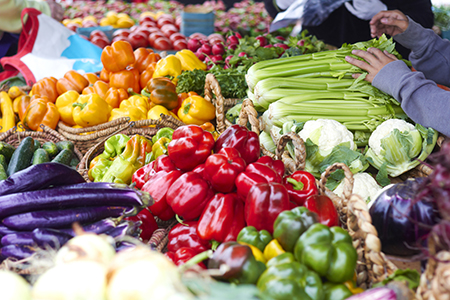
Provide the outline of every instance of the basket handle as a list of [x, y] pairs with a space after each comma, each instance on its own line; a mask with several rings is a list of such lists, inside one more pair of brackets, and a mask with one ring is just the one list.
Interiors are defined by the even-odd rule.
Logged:
[[[207, 73], [205, 80], [205, 99], [209, 101], [213, 104], [215, 104], [216, 112], [216, 129], [220, 134], [224, 132], [226, 128], [225, 119], [224, 98], [222, 95], [220, 86], [215, 76], [211, 73]], [[213, 98], [213, 93], [216, 98], [214, 102]]]
[[[305, 168], [306, 160], [306, 148], [304, 142], [299, 135], [293, 132], [289, 132], [289, 133], [282, 135], [278, 142], [276, 150], [276, 155], [277, 159], [283, 160], [287, 174], [291, 174], [298, 170], [302, 170]], [[292, 158], [289, 153], [285, 148], [289, 141], [293, 142], [295, 154], [295, 158]]]
[[243, 101], [241, 109], [239, 116], [239, 125], [246, 126], [247, 126], [247, 122], [250, 122], [251, 128], [251, 130], [259, 135], [260, 133], [260, 127], [259, 129], [260, 124], [258, 118], [258, 114], [253, 105], [253, 102], [249, 99], [247, 98], [243, 100]]

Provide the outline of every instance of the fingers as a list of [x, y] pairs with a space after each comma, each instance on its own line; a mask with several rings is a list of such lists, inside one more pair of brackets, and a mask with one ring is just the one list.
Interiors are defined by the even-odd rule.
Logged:
[[[348, 56], [346, 56], [345, 59], [347, 62], [363, 70], [368, 71], [371, 67], [367, 62], [359, 60], [355, 58]], [[362, 58], [367, 54], [367, 52], [358, 50], [353, 50], [352, 53]]]
[[378, 37], [385, 33], [394, 36], [397, 34], [404, 32], [407, 28], [409, 24], [408, 18], [400, 11], [395, 10], [393, 11], [384, 11], [380, 12], [373, 17], [369, 24], [370, 24], [371, 36], [374, 37]]
[[396, 56], [390, 53], [386, 50], [384, 50], [383, 53], [388, 57], [391, 59], [396, 60], [398, 60]]

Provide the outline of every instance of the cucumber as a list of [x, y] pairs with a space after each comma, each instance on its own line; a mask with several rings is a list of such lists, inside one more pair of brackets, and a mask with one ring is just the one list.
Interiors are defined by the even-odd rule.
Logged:
[[0, 140], [0, 154], [4, 155], [4, 158], [5, 156], [7, 163], [10, 160], [15, 150], [15, 147], [4, 142], [1, 142]]
[[51, 161], [53, 162], [60, 163], [68, 166], [70, 164], [73, 154], [72, 150], [64, 149], [63, 150], [59, 152], [59, 154]]
[[56, 145], [59, 151], [61, 151], [65, 149], [70, 150], [72, 153], [74, 150], [74, 146], [73, 142], [69, 141], [59, 141], [61, 142], [57, 142]]
[[34, 140], [30, 137], [25, 137], [14, 152], [10, 160], [7, 170], [7, 175], [10, 176], [13, 174], [30, 166], [34, 151]]
[[6, 159], [4, 155], [0, 154], [0, 165], [3, 166], [4, 170], [6, 170], [8, 165], [6, 161]]
[[0, 181], [5, 180], [8, 178], [8, 177], [4, 168], [3, 165], [0, 165]]
[[43, 149], [38, 149], [34, 152], [32, 160], [32, 165], [34, 165], [50, 161], [48, 153]]
[[41, 147], [40, 141], [35, 139], [34, 142], [34, 151], [35, 151]]
[[58, 154], [59, 151], [55, 143], [51, 142], [47, 142], [42, 145], [42, 149], [43, 149], [48, 153], [49, 157], [53, 158], [54, 157]]
[[80, 161], [74, 154], [71, 160], [69, 165], [75, 167], [79, 164]]

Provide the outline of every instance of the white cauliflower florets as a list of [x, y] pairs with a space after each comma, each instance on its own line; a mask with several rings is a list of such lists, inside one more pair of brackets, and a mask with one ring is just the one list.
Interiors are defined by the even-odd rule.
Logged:
[[370, 137], [368, 143], [370, 148], [374, 151], [376, 155], [380, 155], [382, 149], [381, 144], [381, 140], [385, 137], [390, 134], [393, 129], [397, 129], [401, 132], [407, 131], [409, 132], [413, 131], [417, 131], [414, 125], [407, 122], [401, 119], [389, 119], [384, 122], [377, 127], [373, 132]]
[[[381, 188], [373, 177], [367, 173], [363, 172], [361, 173], [357, 173], [353, 175], [354, 181], [353, 190], [353, 194], [358, 194], [367, 204], [371, 200], [373, 200], [376, 196]], [[336, 188], [333, 192], [340, 197], [344, 196], [343, 195], [344, 181], [343, 179], [340, 184]]]
[[353, 140], [353, 134], [342, 124], [334, 120], [328, 119], [319, 119], [315, 120], [307, 121], [304, 125], [303, 129], [299, 133], [299, 135], [305, 142], [308, 138], [319, 147], [319, 151], [321, 155], [325, 157], [331, 152], [334, 147], [342, 143], [346, 142], [350, 142], [350, 149], [355, 150], [356, 146]]

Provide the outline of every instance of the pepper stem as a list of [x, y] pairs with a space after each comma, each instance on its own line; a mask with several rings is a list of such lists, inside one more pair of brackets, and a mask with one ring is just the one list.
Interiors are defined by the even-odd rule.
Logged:
[[304, 186], [304, 184], [300, 181], [295, 180], [294, 178], [289, 177], [288, 179], [287, 177], [287, 182], [293, 185], [293, 189], [297, 191], [303, 190]]
[[128, 93], [134, 96], [138, 95], [136, 96], [143, 96], [135, 92], [134, 91], [132, 88], [128, 88], [127, 91]]
[[207, 259], [211, 258], [213, 254], [213, 250], [207, 250], [196, 255], [189, 260], [184, 264], [180, 266], [179, 267], [179, 271], [182, 272], [183, 272], [194, 266], [199, 263]]
[[185, 222], [184, 224], [184, 221], [180, 216], [176, 214], [175, 217], [178, 222], [183, 225], [189, 227], [189, 224], [188, 226]]
[[81, 103], [75, 102], [77, 103], [74, 103], [73, 102], [72, 107], [80, 107], [82, 111], [84, 108], [87, 104], [88, 103]]
[[214, 251], [217, 249], [220, 244], [220, 242], [213, 240], [211, 243], [211, 249]]

